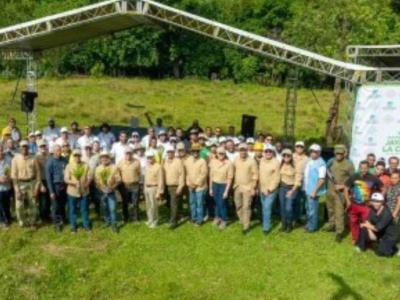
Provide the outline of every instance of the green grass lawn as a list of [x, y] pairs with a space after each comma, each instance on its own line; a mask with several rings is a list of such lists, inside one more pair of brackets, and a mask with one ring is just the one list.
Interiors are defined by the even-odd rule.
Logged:
[[[256, 222], [249, 236], [242, 236], [239, 224], [235, 222], [223, 232], [219, 232], [209, 223], [198, 229], [186, 223], [175, 231], [168, 230], [166, 224], [152, 231], [143, 224], [123, 227], [119, 235], [112, 234], [110, 230], [102, 228], [98, 220], [91, 235], [81, 231], [75, 236], [67, 230], [57, 235], [50, 226], [35, 232], [20, 229], [15, 225], [8, 231], [0, 231], [0, 299], [375, 299], [400, 299], [399, 258], [385, 259], [375, 257], [372, 253], [356, 254], [348, 238], [340, 245], [335, 244], [333, 234], [321, 233], [306, 235], [300, 227], [290, 234], [279, 233], [277, 227], [266, 238], [262, 233], [260, 225]], [[226, 128], [229, 123], [239, 127], [242, 112], [258, 116], [257, 129], [282, 134], [285, 89], [247, 84], [235, 85], [229, 82], [213, 82], [190, 79], [181, 81], [169, 80], [73, 78], [69, 79], [40, 79], [39, 84], [39, 121], [43, 127], [49, 115], [56, 116], [60, 127], [75, 119], [84, 124], [96, 124], [107, 121], [113, 124], [127, 124], [132, 116], [139, 116], [143, 125], [148, 126], [142, 115], [148, 110], [155, 117], [161, 116], [167, 125], [188, 126], [192, 119], [198, 118], [202, 125], [219, 126]], [[323, 136], [328, 108], [332, 98], [330, 90], [315, 91], [323, 110], [315, 102], [310, 90], [300, 90], [297, 123], [297, 136], [304, 138]], [[18, 104], [9, 104], [15, 81], [1, 81], [0, 86], [1, 121], [5, 123], [8, 115], [15, 115], [21, 125], [24, 121], [24, 115], [20, 113]]]
[[[107, 120], [110, 124], [127, 125], [133, 116], [139, 117], [143, 127], [149, 126], [143, 114], [148, 111], [154, 120], [158, 117], [163, 117], [165, 125], [188, 127], [195, 118], [199, 119], [202, 126], [221, 126], [225, 131], [230, 124], [234, 125], [240, 130], [241, 117], [243, 113], [257, 116], [257, 130], [267, 131], [278, 135], [282, 135], [286, 93], [286, 88], [268, 87], [255, 84], [240, 84], [236, 85], [228, 81], [208, 81], [192, 79], [180, 80], [115, 79], [111, 78], [72, 78], [70, 79], [40, 79], [38, 87], [39, 91], [38, 107], [39, 125], [44, 126], [49, 116], [54, 116], [58, 121], [58, 125], [68, 125], [73, 120], [77, 120], [83, 124], [97, 125]], [[324, 136], [326, 121], [330, 104], [333, 98], [331, 90], [319, 90], [315, 92], [321, 107], [316, 102], [310, 90], [302, 89], [298, 93], [298, 102], [296, 134], [299, 138], [318, 138]], [[6, 122], [8, 115], [16, 116], [20, 124], [25, 124], [25, 115], [20, 112], [19, 99], [19, 92], [16, 103], [10, 105], [11, 96], [15, 86], [15, 81], [0, 81], [0, 105], [5, 108], [3, 112], [1, 122]]]

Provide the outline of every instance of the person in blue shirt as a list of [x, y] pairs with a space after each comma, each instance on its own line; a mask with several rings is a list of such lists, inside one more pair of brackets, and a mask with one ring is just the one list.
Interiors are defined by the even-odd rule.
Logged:
[[4, 227], [8, 227], [11, 221], [10, 203], [11, 191], [11, 179], [10, 177], [11, 161], [4, 156], [3, 149], [3, 145], [0, 144], [0, 226]]
[[28, 141], [29, 144], [28, 145], [29, 153], [33, 155], [36, 155], [38, 151], [38, 147], [36, 141], [36, 137], [34, 133], [33, 132], [29, 134]]
[[62, 156], [62, 149], [60, 145], [55, 145], [54, 148], [53, 156], [49, 158], [46, 164], [45, 168], [45, 172], [47, 184], [49, 191], [51, 203], [51, 212], [53, 223], [57, 232], [62, 231], [63, 224], [66, 217], [66, 204], [67, 202], [66, 185], [64, 181], [64, 171], [66, 166], [68, 162], [66, 158]]

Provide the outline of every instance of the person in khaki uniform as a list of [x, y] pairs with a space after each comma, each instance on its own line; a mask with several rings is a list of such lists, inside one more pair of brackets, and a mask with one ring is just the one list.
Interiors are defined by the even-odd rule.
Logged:
[[207, 183], [208, 169], [206, 161], [200, 158], [201, 145], [194, 143], [191, 148], [192, 155], [187, 159], [185, 163], [186, 177], [186, 183], [188, 187], [189, 191], [189, 196], [191, 212], [191, 219], [197, 227], [202, 224], [204, 216], [204, 204], [205, 198], [207, 191]]
[[260, 160], [259, 167], [259, 188], [262, 207], [262, 219], [263, 231], [265, 235], [269, 233], [271, 226], [271, 219], [272, 207], [276, 198], [280, 181], [280, 164], [278, 160], [274, 157], [274, 147], [267, 143], [264, 147], [264, 157]]
[[354, 166], [351, 161], [345, 158], [346, 148], [342, 145], [337, 145], [334, 150], [335, 152], [335, 157], [328, 165], [328, 189], [326, 201], [326, 204], [328, 212], [328, 223], [323, 228], [324, 231], [332, 232], [336, 232], [336, 241], [340, 243], [344, 237], [346, 209], [346, 203], [344, 195], [345, 183], [348, 179], [354, 175]]
[[167, 156], [163, 163], [163, 173], [165, 177], [166, 192], [166, 196], [169, 197], [170, 205], [170, 229], [175, 229], [177, 225], [178, 204], [181, 200], [182, 191], [185, 185], [185, 175], [184, 166], [181, 160], [175, 157], [175, 150], [172, 145], [167, 145], [165, 151]]
[[227, 159], [226, 154], [226, 150], [222, 147], [217, 148], [217, 159], [212, 159], [209, 164], [210, 172], [210, 196], [213, 197], [216, 204], [216, 214], [214, 224], [220, 226], [218, 228], [222, 230], [226, 228], [227, 218], [227, 211], [226, 204], [232, 184], [234, 172], [233, 164]]
[[[125, 153], [124, 157], [117, 165], [117, 170], [121, 178], [122, 211], [123, 213], [124, 222], [128, 222], [131, 217], [133, 222], [139, 222], [139, 194], [141, 174], [141, 164], [139, 160], [134, 158], [132, 154], [133, 150], [131, 147], [125, 147]], [[132, 214], [129, 214], [129, 205], [133, 206]]]
[[258, 170], [258, 166], [254, 158], [248, 156], [247, 148], [246, 144], [243, 143], [239, 145], [239, 155], [234, 161], [235, 174], [234, 175], [234, 199], [236, 210], [239, 220], [243, 227], [243, 234], [248, 234], [250, 225], [251, 217], [251, 205], [252, 199], [256, 194], [259, 173]]
[[88, 198], [91, 179], [89, 175], [89, 166], [81, 160], [81, 150], [77, 149], [72, 152], [72, 161], [66, 167], [64, 174], [64, 180], [67, 185], [69, 220], [72, 234], [77, 232], [77, 211], [79, 207], [85, 231], [90, 231], [89, 208]]
[[12, 179], [15, 192], [16, 209], [16, 213], [19, 225], [22, 227], [27, 225], [35, 228], [38, 214], [37, 201], [37, 197], [41, 182], [41, 176], [40, 167], [37, 159], [29, 154], [28, 145], [28, 141], [24, 140], [20, 142], [20, 153], [13, 158], [11, 165], [11, 179]]
[[48, 148], [45, 140], [41, 139], [37, 143], [39, 150], [36, 156], [37, 161], [38, 161], [41, 173], [41, 183], [38, 196], [39, 200], [39, 213], [40, 219], [44, 222], [50, 222], [50, 197], [47, 185], [45, 173], [45, 168], [47, 161], [49, 157]]
[[95, 182], [96, 186], [100, 193], [100, 200], [103, 207], [104, 215], [104, 219], [107, 226], [112, 226], [112, 231], [116, 233], [118, 232], [117, 221], [117, 204], [115, 191], [120, 182], [120, 177], [117, 168], [114, 164], [111, 164], [111, 160], [110, 155], [107, 150], [100, 153], [100, 164], [95, 170]]
[[[306, 153], [305, 148], [305, 143], [302, 141], [297, 141], [295, 144], [295, 150], [293, 154], [293, 159], [295, 167], [298, 172], [304, 173], [305, 167], [308, 160], [309, 159]], [[293, 216], [295, 223], [299, 224], [303, 223], [303, 218], [305, 214], [305, 205], [306, 197], [305, 193], [302, 188], [299, 188], [298, 193], [297, 191], [296, 199], [294, 199]]]
[[158, 224], [158, 202], [161, 198], [164, 188], [163, 175], [163, 171], [161, 165], [156, 162], [156, 152], [153, 150], [146, 150], [147, 163], [144, 181], [144, 194], [145, 198], [147, 215], [148, 219], [147, 225], [151, 228], [155, 228]]
[[280, 169], [280, 181], [279, 194], [280, 206], [281, 220], [282, 224], [281, 231], [284, 231], [288, 233], [292, 231], [293, 225], [293, 202], [296, 197], [302, 182], [302, 173], [300, 169], [295, 167], [293, 159], [293, 155], [291, 149], [284, 149], [282, 152], [282, 161]]

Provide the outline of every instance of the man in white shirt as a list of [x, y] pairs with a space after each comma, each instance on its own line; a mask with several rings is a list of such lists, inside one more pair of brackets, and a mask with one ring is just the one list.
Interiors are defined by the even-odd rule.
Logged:
[[148, 134], [147, 135], [143, 137], [142, 142], [143, 147], [146, 149], [149, 147], [150, 139], [153, 137], [157, 137], [156, 134], [155, 129], [153, 127], [149, 127], [147, 131]]
[[50, 145], [50, 142], [55, 142], [55, 141], [60, 135], [60, 129], [56, 127], [55, 121], [54, 118], [50, 118], [48, 121], [48, 127], [43, 130], [43, 137]]
[[116, 139], [115, 135], [111, 132], [111, 128], [108, 123], [103, 123], [100, 127], [100, 133], [98, 134], [98, 138], [100, 142], [101, 147], [103, 150], [110, 151], [113, 144], [115, 143]]
[[84, 135], [81, 136], [77, 141], [77, 145], [82, 151], [86, 145], [91, 144], [93, 143], [94, 135], [92, 135], [92, 131], [90, 126], [85, 126], [83, 129]]
[[129, 147], [127, 134], [125, 131], [121, 131], [119, 134], [119, 141], [115, 143], [112, 145], [111, 154], [113, 157], [115, 161], [115, 164], [117, 164], [123, 159], [124, 159], [126, 147]]
[[233, 163], [235, 159], [238, 155], [238, 154], [235, 150], [235, 146], [233, 141], [232, 139], [228, 139], [226, 142], [226, 155], [229, 160], [229, 161]]

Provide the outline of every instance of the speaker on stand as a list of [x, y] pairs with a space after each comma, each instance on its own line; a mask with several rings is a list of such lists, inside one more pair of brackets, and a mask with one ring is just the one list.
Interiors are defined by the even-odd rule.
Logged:
[[241, 132], [244, 137], [254, 137], [255, 128], [257, 116], [246, 115], [242, 115], [242, 121]]

